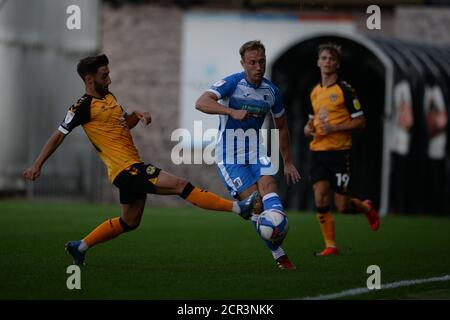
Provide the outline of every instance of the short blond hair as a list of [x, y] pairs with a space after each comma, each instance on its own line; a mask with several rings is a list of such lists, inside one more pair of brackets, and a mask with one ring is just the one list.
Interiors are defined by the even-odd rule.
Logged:
[[341, 60], [341, 46], [337, 44], [332, 42], [327, 42], [329, 43], [324, 43], [319, 45], [318, 50], [318, 55], [319, 57], [321, 53], [326, 50], [330, 52], [336, 56], [338, 62], [339, 61]]

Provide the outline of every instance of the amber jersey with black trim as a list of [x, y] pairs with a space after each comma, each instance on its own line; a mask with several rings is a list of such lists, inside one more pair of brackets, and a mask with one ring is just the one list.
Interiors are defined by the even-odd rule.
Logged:
[[109, 181], [112, 183], [117, 175], [122, 171], [133, 164], [142, 162], [133, 141], [130, 131], [126, 126], [123, 118], [125, 114], [123, 109], [117, 102], [113, 94], [109, 93], [102, 98], [94, 97], [86, 94], [70, 107], [65, 118], [57, 130], [66, 135], [76, 127], [81, 125], [89, 139], [94, 146], [107, 169]]
[[314, 151], [322, 151], [347, 150], [351, 148], [352, 144], [351, 131], [339, 131], [330, 133], [323, 135], [320, 133], [319, 124], [323, 122], [333, 125], [349, 123], [351, 119], [364, 115], [359, 101], [354, 90], [349, 84], [341, 80], [339, 80], [333, 84], [325, 87], [319, 84], [314, 87], [310, 95], [310, 103], [308, 107], [309, 111], [309, 118], [313, 120], [313, 125], [316, 133], [310, 144], [310, 149]]

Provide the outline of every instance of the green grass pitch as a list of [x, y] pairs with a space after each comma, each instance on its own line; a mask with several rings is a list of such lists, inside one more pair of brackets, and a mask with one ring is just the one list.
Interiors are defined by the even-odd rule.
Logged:
[[[250, 222], [230, 213], [213, 212], [194, 208], [146, 208], [142, 222], [139, 228], [112, 241], [99, 245], [88, 252], [85, 266], [81, 270], [81, 290], [68, 290], [66, 286], [67, 275], [66, 270], [72, 259], [64, 250], [64, 242], [81, 238], [107, 218], [119, 215], [119, 206], [2, 201], [0, 207], [0, 299], [293, 299], [334, 293], [354, 288], [365, 287], [368, 276], [366, 270], [369, 265], [378, 265], [381, 269], [381, 284], [405, 280], [420, 279], [450, 274], [450, 219], [425, 216], [389, 216], [383, 219], [379, 232], [372, 232], [363, 216], [335, 215], [338, 242], [342, 255], [334, 257], [316, 257], [312, 254], [323, 247], [319, 226], [313, 213], [289, 212], [290, 231], [283, 246], [298, 269], [294, 271], [278, 270], [271, 256], [257, 236]], [[348, 297], [348, 299], [450, 299], [450, 280], [390, 289], [383, 289], [360, 295]]]

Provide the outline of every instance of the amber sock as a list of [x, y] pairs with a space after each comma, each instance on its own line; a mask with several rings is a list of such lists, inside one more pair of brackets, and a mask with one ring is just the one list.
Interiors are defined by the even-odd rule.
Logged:
[[89, 248], [98, 244], [112, 239], [125, 232], [125, 230], [120, 221], [120, 217], [116, 217], [106, 221], [101, 224], [90, 233], [83, 239], [84, 244]]
[[191, 203], [201, 208], [210, 210], [235, 212], [240, 209], [233, 201], [227, 200], [211, 192], [197, 188], [188, 183], [180, 196]]
[[336, 247], [335, 238], [335, 223], [331, 211], [327, 211], [329, 212], [323, 213], [317, 212], [316, 216], [320, 224], [320, 226], [323, 237], [326, 247]]

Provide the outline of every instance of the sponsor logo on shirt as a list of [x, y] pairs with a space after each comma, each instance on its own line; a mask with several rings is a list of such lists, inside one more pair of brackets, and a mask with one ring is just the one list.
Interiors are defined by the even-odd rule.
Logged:
[[268, 111], [269, 108], [261, 107], [257, 107], [245, 104], [241, 106], [241, 109], [244, 110], [248, 111], [248, 113], [252, 114], [255, 116], [260, 117], [265, 116]]
[[156, 169], [154, 166], [150, 165], [146, 168], [146, 171], [147, 175], [153, 175], [155, 173]]
[[360, 110], [361, 108], [361, 107], [360, 103], [358, 99], [354, 99], [353, 102], [353, 103], [355, 110]]
[[337, 99], [337, 95], [335, 94], [331, 94], [329, 97], [330, 101], [335, 102]]

